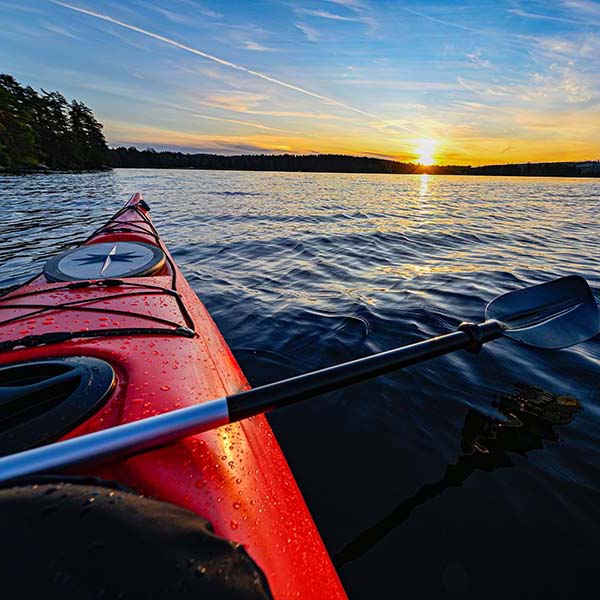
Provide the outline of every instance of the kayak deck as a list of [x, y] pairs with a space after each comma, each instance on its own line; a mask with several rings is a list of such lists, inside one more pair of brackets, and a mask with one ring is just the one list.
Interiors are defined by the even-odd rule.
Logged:
[[[182, 275], [147, 216], [147, 207], [138, 193], [108, 224], [93, 234], [84, 244], [139, 242], [160, 247], [167, 258], [158, 271], [147, 276], [85, 282], [50, 282], [42, 275], [0, 298], [0, 365], [43, 358], [69, 356], [90, 356], [109, 362], [116, 374], [116, 386], [103, 408], [64, 437], [73, 437], [246, 390], [249, 385], [213, 320]], [[217, 534], [243, 545], [267, 575], [274, 597], [345, 598], [343, 588], [286, 461], [264, 415], [181, 440], [177, 443], [96, 469], [92, 474], [115, 480], [146, 495], [185, 507], [210, 521]]]

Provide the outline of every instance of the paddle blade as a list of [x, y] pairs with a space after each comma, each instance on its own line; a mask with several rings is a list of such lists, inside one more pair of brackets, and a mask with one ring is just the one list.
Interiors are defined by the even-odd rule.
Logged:
[[486, 319], [496, 319], [506, 326], [505, 336], [536, 347], [557, 349], [568, 347], [590, 339], [600, 332], [600, 314], [597, 303], [587, 282], [583, 277], [573, 275], [564, 277], [545, 283], [524, 289], [503, 294], [488, 304], [485, 311]]

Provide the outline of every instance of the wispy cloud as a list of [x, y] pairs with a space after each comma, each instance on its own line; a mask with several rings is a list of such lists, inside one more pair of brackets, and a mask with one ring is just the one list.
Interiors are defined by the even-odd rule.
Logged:
[[194, 20], [190, 15], [178, 13], [173, 11], [151, 3], [149, 2], [140, 3], [140, 5], [150, 10], [152, 10], [158, 13], [170, 21], [178, 24], [189, 25], [193, 24]]
[[462, 77], [458, 77], [459, 84], [466, 90], [481, 97], [492, 98], [504, 98], [517, 112], [518, 104], [515, 100], [527, 103], [543, 104], [548, 107], [553, 106], [562, 106], [566, 104], [582, 104], [587, 103], [600, 96], [597, 77], [582, 74], [571, 62], [564, 64], [552, 63], [542, 71], [532, 73], [527, 80], [509, 85], [489, 84], [485, 82], [468, 80]]
[[191, 7], [194, 13], [196, 13], [212, 18], [216, 19], [220, 19], [224, 17], [224, 15], [213, 10], [207, 8], [201, 4], [196, 0], [178, 0], [181, 2]]
[[251, 122], [239, 119], [233, 119], [209, 115], [197, 114], [191, 115], [196, 118], [225, 122], [256, 128], [264, 130], [274, 131], [281, 132], [289, 132], [289, 131], [282, 129], [271, 127], [258, 123]]
[[263, 94], [255, 94], [247, 92], [237, 91], [229, 94], [215, 95], [209, 96], [201, 102], [203, 105], [231, 112], [261, 116], [325, 120], [334, 121], [342, 121], [349, 122], [352, 118], [330, 113], [306, 112], [301, 111], [269, 110], [259, 108], [269, 97]]
[[365, 3], [361, 0], [327, 0], [327, 1], [350, 9], [359, 10], [365, 8]]
[[21, 12], [33, 14], [40, 14], [44, 11], [29, 6], [25, 6], [20, 3], [6, 2], [0, 2], [0, 10], [4, 10], [8, 12]]
[[292, 149], [289, 138], [283, 136], [279, 137], [268, 134], [257, 134], [253, 136], [241, 135], [215, 135], [192, 132], [183, 132], [156, 127], [133, 124], [128, 122], [107, 121], [105, 128], [114, 144], [139, 144], [178, 146], [193, 150], [229, 152], [250, 151], [288, 151]]
[[524, 98], [535, 101], [559, 97], [560, 99], [565, 98], [570, 103], [586, 103], [596, 97], [598, 97], [598, 92], [572, 65], [568, 64], [564, 65], [552, 64], [546, 72], [542, 73], [534, 73], [532, 76], [532, 81], [535, 85], [524, 93]]
[[417, 91], [441, 91], [456, 90], [459, 86], [455, 83], [451, 82], [431, 81], [398, 80], [388, 79], [375, 79], [367, 78], [365, 79], [358, 78], [354, 79], [350, 79], [334, 80], [343, 85], [362, 86], [390, 90]]
[[362, 20], [358, 17], [353, 17], [345, 16], [334, 13], [324, 10], [307, 9], [303, 8], [299, 8], [294, 11], [298, 14], [306, 15], [330, 20], [355, 22]]
[[249, 112], [269, 97], [265, 94], [263, 94], [241, 91], [236, 91], [226, 94], [208, 95], [202, 102], [202, 104], [213, 107], [236, 112]]
[[562, 4], [565, 8], [585, 14], [600, 17], [600, 3], [590, 0], [563, 0]]
[[254, 41], [244, 41], [243, 44], [244, 49], [253, 51], [264, 52], [276, 52], [280, 49], [266, 46]]
[[535, 13], [529, 12], [519, 8], [514, 8], [506, 10], [509, 13], [521, 17], [525, 18], [549, 21], [568, 23], [573, 24], [584, 25], [589, 24], [582, 20], [576, 20], [564, 17], [539, 13]]
[[311, 91], [301, 87], [270, 76], [261, 72], [242, 66], [189, 46], [167, 37], [116, 19], [107, 15], [84, 8], [75, 6], [56, 0], [47, 0], [52, 3], [66, 8], [119, 26], [154, 39], [230, 68], [243, 72], [271, 83], [314, 98], [328, 104], [337, 106], [372, 119], [378, 119], [378, 117], [366, 111], [329, 97]]
[[492, 65], [489, 60], [482, 58], [483, 51], [479, 48], [474, 51], [465, 55], [468, 60], [472, 63], [480, 67], [484, 68], [488, 68]]
[[426, 13], [421, 12], [417, 10], [404, 6], [398, 7], [405, 11], [415, 15], [437, 23], [456, 28], [466, 31], [473, 32], [482, 32], [482, 30], [477, 29], [458, 23], [438, 18]]
[[52, 33], [68, 38], [76, 40], [81, 41], [81, 38], [65, 28], [59, 25], [45, 21], [42, 21], [42, 25], [44, 29]]
[[311, 42], [317, 42], [320, 38], [320, 32], [315, 28], [308, 25], [304, 23], [296, 23], [294, 26], [304, 33], [307, 39]]

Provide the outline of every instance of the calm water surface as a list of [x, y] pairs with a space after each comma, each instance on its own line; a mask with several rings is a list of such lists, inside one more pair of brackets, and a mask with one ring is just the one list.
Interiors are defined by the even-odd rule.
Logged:
[[[462, 320], [480, 320], [485, 303], [499, 293], [578, 272], [599, 292], [600, 181], [585, 179], [543, 179], [135, 170], [121, 170], [110, 173], [0, 177], [0, 287], [21, 281], [39, 270], [47, 257], [73, 245], [114, 212], [133, 191], [142, 191], [153, 210], [152, 217], [190, 282], [206, 304], [254, 386], [453, 330]], [[478, 357], [460, 352], [269, 416], [351, 598], [576, 598], [594, 597], [600, 545], [600, 339], [570, 349], [559, 351], [532, 350], [504, 340], [488, 345]]]

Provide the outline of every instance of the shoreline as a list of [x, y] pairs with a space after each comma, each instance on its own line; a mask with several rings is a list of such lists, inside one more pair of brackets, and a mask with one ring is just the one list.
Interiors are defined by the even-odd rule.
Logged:
[[0, 168], [0, 176], [17, 176], [40, 175], [99, 173], [119, 170], [205, 171], [253, 172], [262, 173], [305, 173], [371, 175], [379, 175], [383, 176], [394, 175], [411, 175], [418, 176], [427, 175], [431, 176], [500, 177], [531, 178], [600, 179], [600, 172], [596, 174], [576, 174], [572, 173], [566, 174], [538, 173], [488, 173], [474, 172], [474, 167], [470, 171], [460, 172], [431, 172], [427, 170], [416, 170], [412, 172], [396, 172], [341, 170], [278, 169], [261, 169], [182, 167], [138, 166], [117, 166], [94, 169], [8, 169]]

